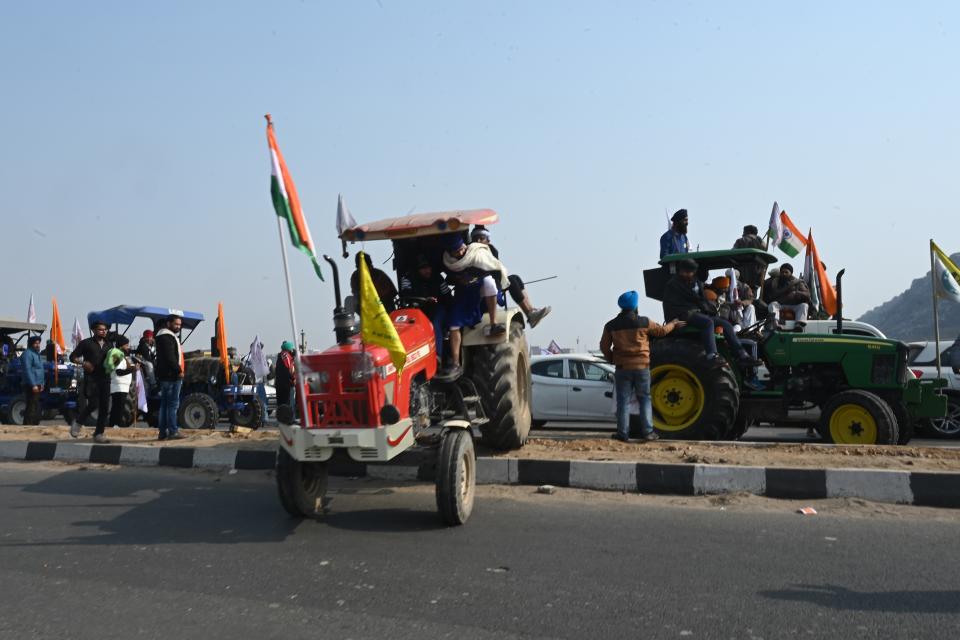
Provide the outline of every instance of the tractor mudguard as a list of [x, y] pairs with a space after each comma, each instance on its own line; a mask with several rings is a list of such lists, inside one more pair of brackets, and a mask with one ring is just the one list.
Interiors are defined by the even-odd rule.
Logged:
[[947, 411], [947, 398], [939, 391], [947, 385], [947, 380], [941, 378], [928, 380], [912, 379], [907, 382], [903, 395], [903, 400], [912, 418], [940, 418], [945, 416]]
[[491, 345], [505, 343], [509, 340], [510, 336], [509, 328], [514, 320], [518, 320], [523, 323], [523, 317], [522, 312], [517, 308], [513, 307], [503, 308], [498, 306], [496, 321], [506, 327], [508, 331], [494, 338], [484, 334], [489, 326], [486, 321], [486, 313], [482, 321], [473, 327], [463, 327], [462, 332], [462, 346], [467, 347], [482, 345]]

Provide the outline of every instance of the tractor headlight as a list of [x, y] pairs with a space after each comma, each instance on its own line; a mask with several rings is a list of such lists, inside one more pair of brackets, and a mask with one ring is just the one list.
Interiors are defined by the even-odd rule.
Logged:
[[372, 356], [368, 353], [362, 352], [351, 355], [351, 380], [355, 383], [364, 382], [372, 378], [375, 370]]

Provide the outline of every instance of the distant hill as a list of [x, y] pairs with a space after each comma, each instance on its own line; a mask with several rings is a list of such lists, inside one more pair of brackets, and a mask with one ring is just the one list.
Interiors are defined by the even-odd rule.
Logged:
[[[905, 341], [933, 340], [932, 300], [930, 276], [929, 270], [924, 276], [913, 281], [909, 288], [892, 299], [865, 313], [859, 320], [869, 323], [877, 327], [889, 337]], [[960, 303], [941, 299], [939, 304], [940, 314], [940, 330], [941, 340], [952, 342], [960, 333]], [[956, 264], [960, 264], [960, 253], [952, 254], [951, 258]]]

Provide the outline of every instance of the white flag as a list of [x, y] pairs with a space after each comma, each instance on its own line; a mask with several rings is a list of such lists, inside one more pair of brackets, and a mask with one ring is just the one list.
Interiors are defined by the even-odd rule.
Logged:
[[269, 374], [269, 364], [263, 350], [263, 344], [257, 334], [250, 346], [250, 349], [245, 359], [248, 365], [252, 370], [257, 382], [262, 381]]
[[27, 317], [27, 323], [37, 323], [37, 318], [35, 310], [34, 299], [32, 293], [31, 295], [28, 308]]
[[84, 339], [83, 331], [77, 317], [75, 315], [75, 320], [71, 335], [71, 338], [75, 350], [80, 341]]
[[342, 235], [344, 230], [357, 226], [357, 222], [353, 217], [348, 208], [345, 204], [342, 195], [338, 195], [337, 219], [336, 222], [338, 236]]
[[135, 382], [137, 389], [137, 406], [140, 411], [144, 413], [148, 413], [148, 406], [143, 376], [141, 371], [137, 369]]
[[546, 350], [549, 354], [558, 354], [562, 353], [562, 349], [559, 345], [555, 340], [552, 340]]
[[779, 246], [784, 239], [785, 235], [785, 231], [781, 216], [781, 211], [777, 202], [775, 201], [772, 208], [767, 234], [773, 241], [773, 246]]
[[939, 256], [935, 254], [934, 259], [936, 274], [937, 293], [940, 298], [951, 300], [960, 303], [960, 285], [952, 272], [948, 269]]

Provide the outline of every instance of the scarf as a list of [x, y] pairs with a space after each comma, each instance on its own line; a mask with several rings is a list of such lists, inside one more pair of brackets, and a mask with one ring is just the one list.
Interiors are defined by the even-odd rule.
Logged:
[[103, 364], [105, 372], [109, 375], [113, 373], [117, 367], [126, 357], [123, 351], [119, 348], [113, 347], [107, 353], [104, 359], [104, 364]]
[[498, 259], [494, 257], [488, 245], [477, 242], [467, 245], [465, 254], [459, 259], [453, 257], [448, 252], [444, 252], [443, 257], [444, 266], [450, 271], [459, 272], [472, 268], [487, 272], [500, 272], [500, 289], [507, 290], [510, 286], [508, 270]]

